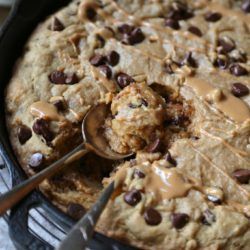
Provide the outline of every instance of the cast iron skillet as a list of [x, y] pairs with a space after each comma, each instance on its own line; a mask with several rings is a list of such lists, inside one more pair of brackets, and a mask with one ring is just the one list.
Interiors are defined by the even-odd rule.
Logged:
[[[61, 7], [65, 6], [71, 0], [17, 0], [13, 8], [9, 17], [0, 31], [0, 112], [0, 153], [4, 160], [11, 174], [13, 186], [17, 184], [26, 178], [24, 173], [17, 161], [13, 152], [8, 138], [8, 134], [5, 125], [4, 100], [4, 90], [10, 79], [15, 62], [22, 53], [22, 49], [27, 39], [38, 23]], [[75, 221], [51, 204], [47, 198], [39, 191], [35, 191], [26, 198], [15, 207], [11, 211], [9, 222], [9, 229], [11, 238], [18, 249], [42, 249], [53, 249], [40, 240], [29, 233], [27, 224], [28, 222], [28, 211], [33, 207], [38, 206], [42, 206], [55, 221], [68, 231], [73, 225]], [[124, 245], [99, 233], [95, 233], [93, 240], [90, 244], [90, 248], [95, 250], [102, 249], [119, 249], [124, 250], [133, 248]]]

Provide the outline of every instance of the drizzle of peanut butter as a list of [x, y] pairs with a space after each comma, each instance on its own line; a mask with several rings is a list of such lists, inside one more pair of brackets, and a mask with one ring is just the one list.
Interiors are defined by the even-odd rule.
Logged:
[[[159, 201], [164, 200], [186, 196], [188, 192], [194, 185], [190, 183], [186, 182], [182, 175], [175, 169], [168, 169], [164, 167], [154, 164], [151, 166], [141, 168], [146, 177], [144, 179], [144, 192], [153, 194], [154, 198]], [[122, 167], [116, 174], [115, 181], [115, 187], [121, 186], [124, 183], [126, 183], [126, 178], [128, 177], [128, 173], [127, 168]]]
[[174, 169], [169, 169], [162, 167], [154, 165], [148, 169], [145, 180], [145, 191], [148, 192], [152, 193], [159, 197], [156, 198], [163, 200], [186, 196], [187, 192], [191, 189], [192, 185], [188, 183], [184, 180], [183, 176]]
[[205, 99], [210, 97], [211, 98], [212, 96], [212, 101], [216, 108], [226, 115], [228, 117], [235, 121], [235, 122], [242, 123], [247, 120], [250, 119], [250, 111], [248, 106], [240, 99], [234, 96], [228, 92], [223, 92], [219, 98], [217, 89], [208, 83], [204, 80], [193, 77], [187, 77], [186, 80], [184, 84], [190, 87], [195, 91], [197, 95]]
[[53, 104], [48, 103], [44, 101], [40, 101], [33, 103], [30, 107], [30, 112], [32, 116], [42, 118], [48, 120], [59, 121], [63, 119], [63, 115], [62, 117], [58, 112], [56, 108]]

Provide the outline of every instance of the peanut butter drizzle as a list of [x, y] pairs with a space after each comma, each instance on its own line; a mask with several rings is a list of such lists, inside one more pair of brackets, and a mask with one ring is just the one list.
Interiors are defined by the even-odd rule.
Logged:
[[186, 196], [187, 192], [192, 188], [191, 184], [185, 182], [181, 174], [179, 174], [176, 170], [172, 169], [168, 169], [166, 168], [153, 165], [153, 166], [147, 169], [147, 171], [145, 179], [145, 191], [148, 192], [155, 194], [158, 199], [162, 200], [169, 199]]
[[[185, 181], [181, 174], [174, 169], [168, 169], [164, 167], [158, 166], [154, 164], [150, 167], [143, 167], [142, 169], [146, 176], [144, 180], [144, 188], [146, 193], [152, 193], [156, 199], [158, 201], [175, 198], [180, 197], [185, 197], [188, 192], [194, 185], [190, 183], [185, 182]], [[115, 186], [116, 188], [122, 185], [125, 181], [127, 177], [127, 168], [122, 167], [116, 174], [115, 181]]]
[[[250, 111], [248, 106], [240, 99], [235, 97], [228, 92], [223, 92], [223, 97], [220, 99], [214, 98], [213, 102], [217, 109], [224, 113], [227, 116], [233, 120], [238, 123], [242, 123], [248, 119], [250, 119]], [[217, 89], [205, 81], [194, 77], [188, 77], [184, 83], [186, 85], [191, 87], [195, 91], [197, 95], [203, 98], [207, 98], [210, 95], [215, 91], [217, 90]]]
[[43, 118], [43, 119], [56, 121], [60, 121], [64, 119], [64, 117], [58, 114], [56, 107], [52, 104], [48, 103], [44, 101], [40, 101], [33, 103], [30, 107], [30, 113], [35, 117]]
[[232, 180], [238, 188], [241, 194], [247, 199], [249, 199], [250, 198], [250, 194], [249, 194], [248, 190], [244, 189], [244, 187], [240, 185], [235, 181], [233, 180], [231, 176], [230, 176], [219, 167], [204, 154], [190, 143], [189, 142], [190, 147], [202, 158], [209, 163], [209, 165], [217, 170], [221, 175], [225, 176], [225, 178]]

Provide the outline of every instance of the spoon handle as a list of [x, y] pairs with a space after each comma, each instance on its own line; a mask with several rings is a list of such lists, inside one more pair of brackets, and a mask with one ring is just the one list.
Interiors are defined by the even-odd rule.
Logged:
[[83, 143], [77, 147], [73, 150], [54, 163], [37, 174], [28, 179], [16, 186], [10, 191], [0, 196], [0, 216], [2, 215], [9, 209], [17, 203], [29, 193], [33, 190], [44, 180], [52, 176], [68, 164], [80, 158], [88, 152], [90, 150], [86, 149], [86, 148], [84, 143]]
[[87, 249], [88, 243], [92, 237], [92, 235], [94, 231], [95, 226], [100, 216], [111, 196], [114, 191], [114, 182], [112, 182], [104, 191], [98, 200], [94, 205], [82, 218], [72, 229], [67, 236], [62, 242], [58, 249], [59, 250], [66, 250], [71, 249], [78, 250]]

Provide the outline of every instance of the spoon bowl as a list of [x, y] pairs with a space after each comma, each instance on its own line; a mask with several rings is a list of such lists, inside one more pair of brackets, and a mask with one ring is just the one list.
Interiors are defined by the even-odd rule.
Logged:
[[101, 157], [113, 160], [120, 160], [126, 158], [127, 158], [133, 155], [133, 153], [127, 154], [126, 155], [117, 153], [111, 149], [106, 138], [103, 135], [103, 126], [104, 122], [103, 121], [105, 120], [109, 113], [109, 106], [105, 104], [102, 103], [95, 106], [88, 112], [83, 121], [82, 125], [82, 129], [83, 139], [87, 148], [92, 151], [93, 151]]

